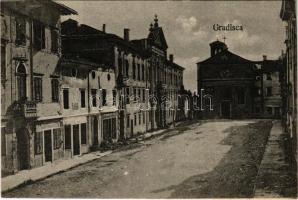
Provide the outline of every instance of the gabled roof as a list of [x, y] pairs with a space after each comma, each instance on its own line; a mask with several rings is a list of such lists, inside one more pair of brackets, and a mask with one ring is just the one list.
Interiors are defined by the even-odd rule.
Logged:
[[231, 64], [248, 63], [253, 63], [253, 61], [248, 60], [237, 55], [231, 52], [226, 49], [219, 53], [203, 61], [196, 63], [199, 64]]
[[147, 38], [148, 38], [148, 39], [151, 43], [156, 45], [160, 47], [165, 50], [168, 48], [168, 47], [163, 31], [161, 27], [154, 27], [150, 32]]

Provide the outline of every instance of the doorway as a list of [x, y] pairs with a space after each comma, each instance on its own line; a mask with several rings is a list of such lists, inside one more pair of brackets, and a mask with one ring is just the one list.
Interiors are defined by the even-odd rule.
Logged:
[[230, 118], [231, 116], [231, 112], [230, 108], [231, 104], [230, 101], [223, 101], [221, 104], [221, 114], [223, 118]]
[[80, 141], [79, 128], [79, 124], [75, 125], [73, 125], [73, 154], [76, 155], [80, 155]]
[[96, 116], [93, 118], [93, 145], [98, 145], [98, 120]]
[[24, 129], [21, 129], [16, 132], [17, 138], [17, 150], [18, 162], [19, 170], [29, 169], [30, 167], [30, 159], [29, 142], [29, 132], [26, 128], [22, 128]]
[[45, 151], [45, 162], [52, 162], [52, 141], [51, 130], [48, 130], [44, 131], [44, 135]]

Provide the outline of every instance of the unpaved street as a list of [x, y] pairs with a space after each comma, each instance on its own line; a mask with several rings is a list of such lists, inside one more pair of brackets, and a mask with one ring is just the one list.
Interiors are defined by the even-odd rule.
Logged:
[[253, 197], [254, 182], [262, 157], [271, 126], [271, 121], [245, 120], [237, 121], [205, 121], [179, 127], [159, 137], [132, 145], [123, 150], [114, 153], [101, 159], [82, 165], [64, 173], [59, 174], [33, 184], [5, 193], [3, 197], [69, 197], [124, 198], [173, 198], [236, 197]]

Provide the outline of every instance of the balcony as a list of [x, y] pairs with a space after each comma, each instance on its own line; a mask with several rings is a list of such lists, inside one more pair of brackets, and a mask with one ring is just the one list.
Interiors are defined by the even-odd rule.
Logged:
[[31, 101], [17, 101], [11, 106], [11, 110], [14, 117], [21, 116], [21, 117], [30, 118], [36, 118], [37, 116], [37, 110], [36, 103]]

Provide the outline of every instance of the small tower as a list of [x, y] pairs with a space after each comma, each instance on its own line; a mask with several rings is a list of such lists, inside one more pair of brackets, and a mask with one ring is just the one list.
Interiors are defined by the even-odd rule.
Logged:
[[211, 53], [211, 57], [215, 55], [220, 52], [225, 50], [229, 48], [227, 46], [226, 44], [222, 42], [217, 40], [218, 41], [213, 42], [209, 44], [210, 46]]

